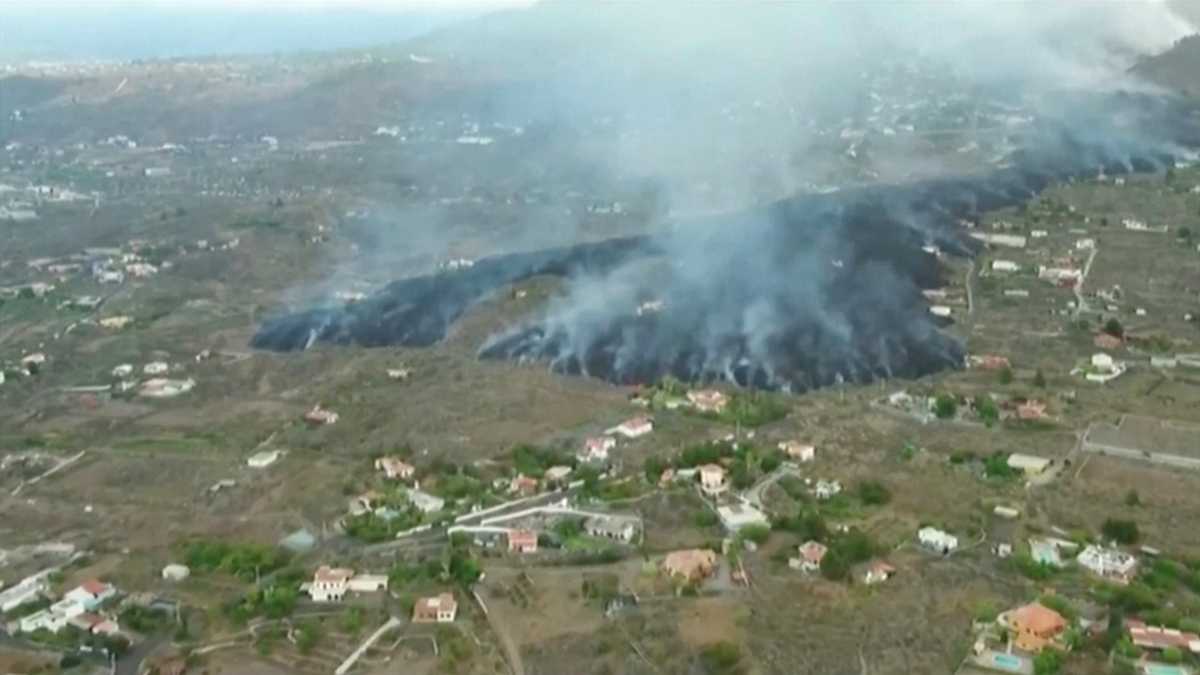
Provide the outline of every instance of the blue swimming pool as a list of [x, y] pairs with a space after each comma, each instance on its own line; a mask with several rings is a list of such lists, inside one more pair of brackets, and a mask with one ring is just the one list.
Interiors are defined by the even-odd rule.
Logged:
[[1187, 675], [1187, 671], [1180, 667], [1162, 664], [1148, 664], [1145, 668], [1146, 675]]
[[995, 653], [992, 659], [995, 666], [1006, 670], [1017, 671], [1021, 670], [1022, 661], [1019, 657], [1008, 654]]

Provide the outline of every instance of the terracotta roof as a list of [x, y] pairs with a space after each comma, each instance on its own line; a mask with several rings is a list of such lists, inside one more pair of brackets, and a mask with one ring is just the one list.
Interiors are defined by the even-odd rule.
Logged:
[[346, 581], [355, 575], [353, 570], [345, 568], [333, 568], [323, 565], [317, 569], [313, 579], [317, 582], [333, 583]]
[[799, 553], [802, 558], [808, 562], [816, 564], [820, 564], [828, 550], [826, 546], [816, 541], [809, 541], [799, 547]]
[[1066, 628], [1066, 620], [1057, 612], [1038, 603], [1031, 603], [1013, 611], [1010, 617], [1010, 622], [1018, 623], [1039, 635], [1044, 635], [1058, 633]]
[[90, 579], [81, 583], [79, 587], [94, 596], [98, 596], [106, 592], [110, 586], [96, 579]]
[[537, 533], [530, 530], [523, 530], [515, 529], [508, 532], [508, 539], [511, 545], [521, 545], [536, 544], [538, 539]]

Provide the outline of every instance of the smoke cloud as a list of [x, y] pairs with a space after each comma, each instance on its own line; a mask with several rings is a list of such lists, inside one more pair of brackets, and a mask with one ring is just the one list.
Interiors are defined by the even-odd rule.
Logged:
[[[1165, 48], [1194, 29], [1187, 19], [1167, 3], [662, 3], [625, 5], [548, 2], [528, 10], [497, 14], [423, 39], [421, 52], [509, 80], [489, 92], [479, 114], [530, 129], [567, 129], [571, 143], [539, 149], [608, 185], [653, 185], [658, 206], [641, 236], [563, 246], [561, 233], [577, 227], [569, 218], [540, 220], [519, 234], [533, 252], [492, 256], [467, 269], [398, 281], [353, 307], [286, 316], [266, 324], [254, 344], [279, 349], [303, 348], [318, 341], [365, 344], [432, 344], [472, 305], [507, 285], [538, 274], [565, 276], [566, 289], [530, 321], [501, 329], [480, 348], [481, 356], [546, 363], [558, 371], [640, 383], [665, 375], [795, 391], [842, 381], [918, 375], [962, 364], [963, 347], [929, 312], [921, 291], [943, 285], [942, 271], [932, 248], [970, 255], [958, 221], [1026, 199], [1055, 179], [1163, 167], [1197, 139], [1175, 103], [1127, 74], [1137, 56]], [[557, 247], [535, 250], [538, 241], [553, 241]]]

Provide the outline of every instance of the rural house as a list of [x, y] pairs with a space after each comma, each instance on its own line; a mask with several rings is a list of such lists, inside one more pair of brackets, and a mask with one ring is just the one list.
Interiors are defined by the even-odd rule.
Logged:
[[1002, 621], [1010, 632], [1017, 648], [1035, 654], [1050, 645], [1067, 629], [1067, 623], [1064, 617], [1057, 612], [1038, 603], [1031, 603], [1010, 612], [1002, 617]]
[[635, 439], [650, 433], [653, 431], [653, 422], [651, 418], [647, 416], [639, 416], [626, 421], [608, 431], [607, 433], [616, 433], [630, 439]]
[[323, 565], [316, 570], [312, 583], [308, 587], [309, 595], [314, 602], [340, 602], [348, 589], [349, 581], [354, 575], [354, 571], [346, 568], [333, 568]]
[[819, 571], [821, 563], [828, 551], [827, 546], [815, 541], [808, 541], [798, 547], [798, 556], [794, 558], [790, 558], [788, 562], [791, 568], [810, 573]]
[[800, 462], [808, 462], [815, 459], [815, 447], [812, 445], [793, 440], [778, 443], [778, 448], [786, 454], [791, 459]]
[[945, 555], [957, 549], [959, 544], [957, 537], [936, 528], [927, 526], [919, 530], [918, 535], [919, 542], [928, 549], [941, 553]]
[[700, 581], [713, 574], [716, 567], [717, 555], [714, 551], [706, 549], [687, 549], [669, 553], [664, 559], [662, 566], [665, 573], [672, 578], [678, 578], [690, 583]]
[[455, 620], [458, 608], [457, 603], [453, 595], [449, 593], [443, 593], [436, 596], [420, 598], [414, 605], [412, 623], [449, 623]]
[[537, 533], [531, 530], [513, 529], [515, 530], [509, 530], [507, 535], [509, 552], [514, 552], [524, 554], [536, 553], [538, 549], [538, 537]]
[[706, 494], [710, 496], [715, 496], [724, 492], [728, 486], [726, 480], [726, 471], [722, 466], [715, 464], [706, 464], [699, 468], [701, 490]]
[[609, 451], [616, 447], [616, 440], [610, 436], [598, 436], [585, 439], [583, 450], [576, 456], [579, 461], [585, 463], [595, 462], [600, 463], [607, 462], [609, 458]]
[[896, 568], [884, 561], [875, 561], [869, 565], [864, 575], [864, 584], [871, 585], [884, 582], [891, 578], [896, 572]]
[[702, 412], [715, 413], [719, 413], [724, 410], [728, 403], [728, 397], [723, 393], [717, 390], [711, 389], [689, 391], [687, 394], [688, 401], [698, 410]]
[[1138, 563], [1134, 556], [1114, 548], [1108, 548], [1089, 544], [1077, 557], [1077, 563], [1098, 576], [1106, 578], [1123, 584], [1128, 583], [1133, 577]]
[[388, 479], [409, 480], [415, 475], [415, 467], [408, 463], [397, 457], [382, 457], [375, 460], [375, 469], [383, 472]]

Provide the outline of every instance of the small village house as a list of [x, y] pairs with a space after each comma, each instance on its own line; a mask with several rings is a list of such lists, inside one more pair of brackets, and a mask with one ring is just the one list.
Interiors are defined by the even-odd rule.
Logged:
[[315, 426], [330, 425], [336, 423], [339, 418], [338, 413], [323, 408], [318, 404], [303, 415], [303, 420], [310, 425]]
[[537, 494], [539, 486], [537, 479], [523, 474], [519, 474], [510, 481], [509, 488], [509, 492], [522, 496], [531, 496]]
[[564, 465], [557, 465], [549, 468], [545, 471], [543, 478], [549, 484], [560, 484], [566, 481], [572, 472], [572, 467]]
[[957, 537], [934, 527], [927, 526], [922, 528], [918, 531], [918, 539], [921, 544], [927, 548], [945, 555], [957, 549], [959, 544]]
[[1137, 647], [1145, 650], [1157, 652], [1172, 648], [1185, 653], [1200, 654], [1200, 635], [1190, 632], [1158, 626], [1151, 626], [1139, 620], [1129, 619], [1124, 622], [1131, 642]]
[[1020, 271], [1020, 266], [1015, 262], [1008, 260], [993, 260], [991, 267], [992, 271], [997, 272], [1004, 272], [1008, 273]]
[[375, 460], [375, 466], [376, 470], [383, 471], [385, 476], [389, 479], [397, 480], [408, 480], [413, 478], [415, 474], [415, 467], [408, 463], [398, 457], [382, 457]]
[[610, 436], [600, 436], [586, 438], [584, 444], [582, 451], [577, 455], [577, 459], [581, 462], [586, 463], [603, 463], [608, 461], [610, 450], [614, 449], [616, 445], [616, 440]]
[[509, 552], [524, 554], [529, 554], [537, 552], [538, 548], [538, 537], [537, 533], [531, 530], [518, 529], [508, 530], [507, 536]]
[[1080, 566], [1101, 577], [1120, 583], [1125, 584], [1132, 580], [1137, 568], [1137, 559], [1132, 555], [1118, 549], [1093, 545], [1089, 545], [1078, 555], [1076, 559]]
[[821, 564], [829, 549], [825, 545], [815, 541], [808, 541], [798, 547], [798, 556], [794, 558], [789, 558], [789, 567], [809, 573], [820, 571]]
[[1067, 620], [1057, 612], [1038, 603], [1032, 603], [1011, 611], [1001, 617], [1017, 648], [1032, 653], [1037, 653], [1054, 643], [1067, 628]]
[[1033, 420], [1042, 419], [1046, 414], [1046, 404], [1040, 401], [1034, 400], [1029, 400], [1017, 406], [1017, 417], [1022, 420]]
[[647, 416], [639, 416], [626, 421], [615, 427], [607, 432], [618, 434], [630, 439], [635, 439], [653, 432], [653, 422], [651, 418]]
[[349, 579], [347, 583], [347, 590], [356, 593], [366, 593], [387, 591], [389, 582], [387, 576], [378, 574], [356, 574]]
[[818, 480], [814, 490], [815, 496], [820, 500], [828, 500], [842, 492], [842, 486], [839, 481], [835, 481]]
[[349, 581], [354, 575], [353, 570], [345, 568], [333, 568], [323, 565], [316, 570], [312, 583], [308, 587], [309, 595], [314, 602], [337, 602], [341, 601], [348, 589]]
[[159, 361], [147, 363], [143, 367], [143, 373], [147, 375], [159, 375], [167, 373], [169, 367], [167, 363]]
[[728, 403], [728, 397], [723, 393], [717, 390], [711, 389], [703, 389], [705, 390], [689, 391], [687, 394], [688, 401], [698, 410], [702, 412], [715, 413], [719, 413], [724, 410]]
[[591, 536], [630, 543], [636, 536], [638, 531], [637, 521], [633, 518], [614, 516], [597, 516], [586, 519], [583, 529]]
[[1123, 345], [1123, 340], [1119, 337], [1111, 335], [1107, 333], [1098, 333], [1093, 340], [1094, 345], [1098, 348], [1110, 351], [1120, 349]]
[[864, 574], [864, 583], [867, 585], [872, 585], [884, 582], [891, 578], [896, 572], [896, 568], [884, 561], [875, 561], [868, 566]]
[[780, 442], [777, 447], [786, 454], [790, 459], [800, 462], [807, 462], [815, 460], [815, 447], [812, 445], [793, 440]]
[[1040, 475], [1044, 473], [1046, 469], [1053, 465], [1053, 460], [1035, 456], [1018, 453], [1014, 453], [1008, 456], [1007, 464], [1010, 468], [1020, 471], [1027, 477], [1032, 477]]
[[758, 525], [769, 526], [769, 519], [765, 514], [746, 502], [737, 501], [729, 504], [723, 504], [717, 507], [718, 516], [723, 526], [730, 532], [736, 532], [747, 526]]
[[669, 553], [664, 559], [661, 567], [668, 576], [690, 583], [698, 582], [712, 575], [716, 570], [717, 555], [714, 551], [706, 549], [687, 549]]
[[699, 468], [701, 490], [707, 495], [712, 496], [716, 496], [725, 492], [728, 487], [726, 479], [726, 471], [722, 466], [715, 464], [706, 464]]
[[250, 456], [247, 460], [247, 466], [258, 469], [265, 468], [276, 462], [281, 454], [279, 450], [271, 450], [269, 451], [261, 451]]
[[114, 597], [116, 593], [115, 586], [100, 581], [96, 579], [88, 579], [64, 595], [63, 599], [72, 602], [77, 603], [87, 610], [93, 610], [110, 598]]
[[456, 620], [458, 605], [453, 595], [449, 593], [443, 593], [436, 596], [421, 598], [414, 605], [412, 623], [450, 623]]
[[439, 497], [424, 492], [418, 489], [410, 489], [406, 493], [407, 500], [421, 512], [427, 514], [434, 513], [443, 510], [445, 506], [445, 500]]

